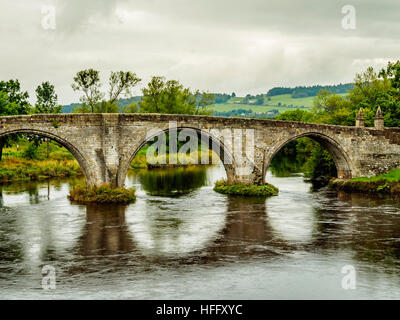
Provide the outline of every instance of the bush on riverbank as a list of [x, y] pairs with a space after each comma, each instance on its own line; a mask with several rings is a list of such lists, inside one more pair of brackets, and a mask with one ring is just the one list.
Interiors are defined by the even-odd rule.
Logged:
[[386, 174], [370, 177], [362, 177], [345, 180], [343, 179], [333, 179], [329, 182], [329, 186], [337, 190], [348, 192], [356, 192], [374, 194], [383, 194], [400, 195], [400, 169], [396, 169], [391, 171]]
[[136, 199], [135, 193], [136, 189], [115, 188], [110, 185], [106, 184], [98, 187], [76, 186], [70, 191], [69, 198], [71, 200], [80, 203], [85, 203], [116, 204], [128, 204], [134, 202]]
[[270, 184], [260, 185], [262, 186], [256, 185], [229, 185], [226, 180], [220, 180], [215, 183], [214, 190], [219, 193], [230, 195], [245, 196], [271, 196], [278, 195], [279, 189], [274, 186]]

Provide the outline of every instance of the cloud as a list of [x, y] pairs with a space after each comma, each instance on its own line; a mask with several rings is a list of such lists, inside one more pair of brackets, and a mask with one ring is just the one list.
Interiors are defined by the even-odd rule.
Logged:
[[[21, 1], [3, 0], [0, 5], [0, 35], [2, 42], [0, 53], [0, 73], [2, 79], [18, 78], [31, 94], [41, 81], [50, 81], [55, 84], [61, 103], [77, 102], [80, 96], [70, 88], [74, 74], [81, 69], [92, 67], [100, 70], [105, 90], [110, 70], [132, 70], [144, 79], [142, 86], [154, 75], [162, 75], [179, 80], [185, 85], [195, 89], [242, 94], [265, 92], [273, 86], [287, 86], [321, 84], [329, 84], [352, 81], [356, 72], [362, 72], [369, 64], [380, 68], [388, 60], [397, 60], [400, 52], [400, 23], [398, 17], [399, 7], [398, 0], [376, 2], [371, 0], [353, 0], [352, 4], [356, 9], [357, 24], [355, 30], [345, 30], [341, 27], [342, 7], [347, 1], [328, 1], [251, 0], [247, 1], [231, 0], [167, 0], [88, 0]], [[41, 8], [42, 4], [55, 4], [57, 11], [57, 30], [44, 30], [41, 26]]]

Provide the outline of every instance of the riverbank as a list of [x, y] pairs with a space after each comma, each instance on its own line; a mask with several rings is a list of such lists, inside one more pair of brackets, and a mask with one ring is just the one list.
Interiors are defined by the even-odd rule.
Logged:
[[78, 163], [73, 156], [68, 150], [54, 142], [42, 143], [36, 146], [33, 142], [30, 142], [25, 139], [20, 139], [10, 146], [3, 149], [2, 156], [0, 163], [0, 184], [8, 184], [12, 182], [43, 181], [55, 178], [71, 178], [83, 176], [83, 173]]
[[77, 161], [68, 159], [60, 160], [29, 160], [21, 158], [8, 158], [1, 161], [0, 166], [0, 183], [6, 184], [11, 182], [20, 181], [42, 181], [53, 178], [66, 178], [82, 176], [83, 174], [81, 169]]
[[391, 171], [386, 174], [370, 177], [362, 177], [350, 179], [333, 179], [329, 182], [329, 186], [334, 189], [341, 191], [358, 193], [379, 194], [396, 195], [400, 195], [400, 169], [396, 169]]
[[279, 189], [274, 186], [270, 184], [260, 185], [229, 185], [226, 180], [220, 180], [215, 183], [214, 190], [215, 191], [222, 194], [240, 196], [252, 196], [250, 197], [259, 196], [273, 196], [278, 195]]

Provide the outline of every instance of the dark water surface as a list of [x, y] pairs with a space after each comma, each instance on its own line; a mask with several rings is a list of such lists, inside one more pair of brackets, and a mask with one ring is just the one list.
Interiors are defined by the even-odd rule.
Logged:
[[[162, 170], [130, 175], [126, 184], [137, 187], [137, 202], [129, 206], [87, 206], [71, 204], [67, 197], [71, 182], [36, 184], [2, 187], [0, 210], [0, 299], [84, 299], [297, 299], [400, 298], [400, 204], [394, 200], [339, 193], [322, 189], [313, 192], [310, 184], [304, 182], [301, 176], [279, 177], [268, 176], [269, 182], [280, 188], [279, 196], [266, 199], [249, 199], [229, 197], [215, 193], [212, 189], [213, 182], [224, 176], [224, 169], [218, 166], [206, 169]], [[56, 290], [42, 290], [42, 268], [46, 264], [56, 269]], [[344, 276], [341, 272], [345, 265], [352, 265], [356, 271], [356, 290], [344, 290], [341, 284]]]

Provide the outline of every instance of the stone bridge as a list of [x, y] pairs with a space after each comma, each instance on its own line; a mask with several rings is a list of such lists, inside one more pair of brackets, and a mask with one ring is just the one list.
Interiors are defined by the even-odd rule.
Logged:
[[[338, 178], [347, 178], [380, 174], [399, 166], [400, 160], [400, 128], [384, 128], [382, 114], [376, 114], [375, 127], [365, 128], [361, 113], [359, 115], [355, 127], [339, 126], [297, 122], [184, 115], [148, 114], [54, 114], [50, 115], [32, 115], [0, 117], [0, 138], [15, 133], [30, 133], [49, 138], [56, 141], [68, 149], [80, 164], [88, 184], [93, 186], [107, 183], [123, 187], [129, 166], [136, 154], [150, 139], [149, 132], [156, 130], [169, 131], [172, 123], [178, 128], [190, 128], [198, 132], [205, 132], [214, 145], [218, 146], [226, 171], [228, 181], [232, 183], [261, 184], [265, 182], [266, 172], [275, 154], [287, 143], [301, 137], [309, 137], [319, 142], [331, 153], [337, 168]], [[240, 148], [254, 142], [254, 157], [237, 157], [235, 148]], [[216, 130], [222, 132], [227, 129], [232, 130], [234, 139], [244, 140], [240, 147], [220, 135], [212, 133]], [[240, 132], [254, 132], [253, 137], [250, 142], [247, 135]], [[237, 169], [243, 167], [248, 169], [245, 175]]]

